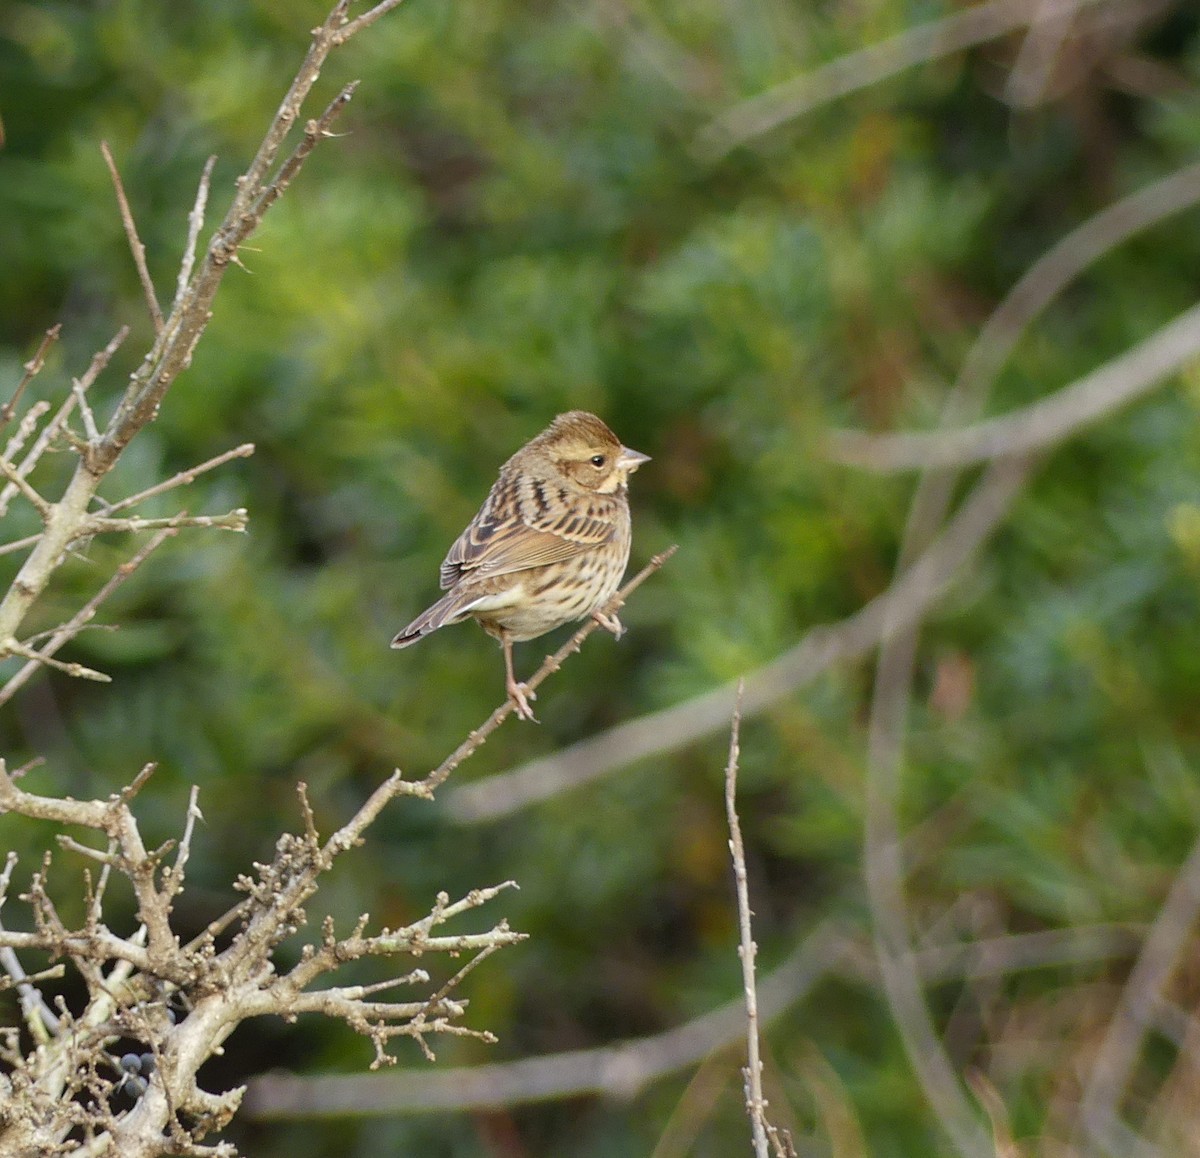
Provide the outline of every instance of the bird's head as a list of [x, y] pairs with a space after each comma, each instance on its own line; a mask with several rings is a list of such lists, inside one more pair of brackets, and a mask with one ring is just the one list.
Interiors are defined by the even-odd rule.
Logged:
[[606, 424], [594, 414], [576, 410], [559, 415], [537, 441], [542, 444], [540, 448], [562, 474], [583, 490], [604, 494], [616, 493], [627, 485], [628, 476], [650, 458], [646, 455], [623, 446]]

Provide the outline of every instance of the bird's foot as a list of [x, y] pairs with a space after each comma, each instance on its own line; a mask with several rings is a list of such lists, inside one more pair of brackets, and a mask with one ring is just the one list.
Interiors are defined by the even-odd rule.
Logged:
[[506, 689], [509, 697], [513, 702], [515, 711], [518, 717], [535, 723], [539, 722], [536, 718], [530, 705], [530, 700], [536, 700], [536, 693], [525, 685], [510, 679], [506, 684]]
[[618, 640], [624, 633], [626, 629], [615, 612], [610, 615], [600, 609], [592, 613], [592, 618], [604, 629], [608, 631]]

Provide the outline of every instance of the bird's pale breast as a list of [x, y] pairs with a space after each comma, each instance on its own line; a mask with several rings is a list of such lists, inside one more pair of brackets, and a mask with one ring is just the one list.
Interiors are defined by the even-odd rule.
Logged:
[[566, 560], [497, 577], [492, 581], [494, 596], [488, 608], [472, 613], [482, 626], [494, 635], [503, 628], [515, 642], [532, 639], [574, 620], [585, 618], [606, 605], [616, 593], [628, 563], [631, 544], [631, 525], [627, 501], [616, 503], [614, 515], [615, 534], [609, 541]]

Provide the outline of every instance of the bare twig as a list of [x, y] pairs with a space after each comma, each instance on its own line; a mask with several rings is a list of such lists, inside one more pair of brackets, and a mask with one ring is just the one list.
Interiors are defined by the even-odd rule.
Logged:
[[37, 402], [26, 412], [14, 433], [5, 446], [2, 457], [11, 463], [24, 446], [42, 418], [50, 409], [50, 402], [42, 400]]
[[[474, 730], [441, 764], [420, 781], [405, 781], [399, 768], [373, 793], [356, 817], [330, 840], [330, 848], [336, 851], [348, 847], [356, 840], [361, 829], [371, 822], [391, 799], [400, 794], [413, 795], [429, 798], [454, 770], [477, 751], [514, 710], [513, 700], [507, 698], [479, 728]], [[599, 625], [595, 619], [588, 619], [554, 654], [547, 657], [534, 675], [525, 682], [529, 690], [535, 690], [552, 674], [558, 671], [569, 656], [579, 650], [585, 640]], [[657, 555], [619, 590], [608, 610], [615, 613], [633, 591], [668, 561], [678, 548], [672, 547]]]
[[0, 458], [0, 471], [19, 492], [30, 502], [44, 522], [48, 520], [53, 506], [38, 493], [16, 467], [4, 458]]
[[[76, 394], [74, 390], [62, 403], [55, 414], [43, 429], [17, 468], [22, 477], [27, 477], [35, 467], [49, 447], [64, 432], [66, 422], [76, 403]], [[79, 380], [82, 390], [88, 389], [108, 364], [128, 335], [129, 327], [121, 327], [108, 344], [94, 355], [88, 369]], [[18, 492], [16, 485], [9, 481], [0, 491], [0, 516], [4, 515], [12, 499]], [[0, 605], [0, 619], [11, 605], [12, 591]], [[14, 634], [19, 618], [13, 624]]]
[[1045, 98], [1060, 53], [1078, 13], [1081, 0], [1039, 0], [1035, 13], [1031, 20], [1004, 87], [1004, 99], [1015, 108], [1029, 109], [1041, 104]]
[[399, 6], [404, 0], [383, 0], [353, 20], [348, 22], [334, 34], [334, 43], [339, 44], [343, 43], [358, 32], [373, 23], [388, 12]]
[[186, 293], [190, 287], [199, 237], [203, 224], [216, 156], [210, 155], [203, 168], [193, 207], [188, 216], [188, 231], [177, 279], [176, 293], [172, 306], [172, 314], [178, 309]]
[[101, 141], [100, 148], [111, 177], [126, 235], [156, 334], [162, 334], [164, 321], [146, 262], [145, 248], [139, 237], [125, 190], [118, 170], [107, 142]]
[[[0, 965], [9, 978], [17, 984], [23, 1017], [30, 1032], [36, 1042], [43, 1043], [59, 1032], [60, 1026], [59, 1018], [49, 1006], [31, 978], [24, 969], [13, 948], [4, 942], [5, 930], [0, 923]], [[17, 862], [17, 853], [10, 851], [6, 857], [4, 869], [0, 873], [0, 910], [6, 901], [13, 871]]]
[[759, 1052], [759, 1034], [755, 960], [757, 948], [752, 936], [748, 881], [744, 848], [736, 806], [736, 786], [738, 770], [742, 696], [744, 692], [744, 681], [739, 680], [731, 726], [729, 753], [725, 773], [725, 800], [727, 820], [730, 834], [729, 848], [733, 866], [739, 925], [738, 955], [741, 962], [744, 998], [746, 1009], [747, 1064], [743, 1071], [746, 1110], [751, 1122], [753, 1142], [756, 1158], [770, 1158], [768, 1137], [772, 1130], [766, 1118], [767, 1103], [763, 1095], [762, 1080], [762, 1065]]
[[111, 504], [104, 504], [103, 511], [105, 515], [111, 515], [183, 485], [190, 485], [199, 476], [237, 458], [246, 458], [253, 454], [255, 449], [254, 444], [245, 443], [175, 475], [164, 481]]
[[0, 705], [7, 703], [41, 665], [62, 646], [80, 632], [94, 617], [100, 605], [165, 541], [178, 532], [173, 528], [168, 527], [161, 530], [143, 545], [135, 555], [118, 567], [116, 571], [97, 593], [69, 620], [53, 632], [47, 642], [38, 649], [38, 660], [29, 662], [14, 674], [0, 689]]
[[61, 335], [61, 324], [55, 324], [48, 329], [42, 339], [37, 350], [31, 359], [23, 365], [24, 373], [17, 385], [11, 398], [0, 409], [0, 427], [7, 425], [15, 415], [16, 409], [25, 390], [44, 365], [49, 349]]
[[203, 515], [193, 516], [185, 513], [157, 518], [130, 517], [122, 518], [112, 518], [94, 515], [89, 517], [83, 529], [84, 536], [96, 533], [131, 532], [165, 528], [211, 528], [228, 530], [240, 533], [245, 532], [248, 524], [248, 511], [244, 508], [239, 508], [222, 515]]
[[992, 0], [906, 30], [882, 42], [848, 53], [733, 106], [710, 122], [696, 138], [696, 151], [705, 159], [716, 160], [733, 149], [815, 109], [821, 105], [873, 85], [921, 63], [992, 40], [1026, 24], [1032, 15], [1032, 4], [1010, 0]]
[[54, 659], [49, 655], [27, 646], [14, 639], [0, 642], [0, 655], [15, 655], [26, 659], [33, 663], [48, 666], [74, 677], [105, 683], [111, 682], [111, 677], [104, 673], [74, 662], [68, 663]]
[[187, 863], [190, 857], [191, 845], [196, 821], [204, 818], [198, 806], [199, 786], [193, 785], [190, 791], [184, 830], [177, 852], [175, 862], [166, 876], [165, 881], [172, 896], [176, 896], [182, 891]]

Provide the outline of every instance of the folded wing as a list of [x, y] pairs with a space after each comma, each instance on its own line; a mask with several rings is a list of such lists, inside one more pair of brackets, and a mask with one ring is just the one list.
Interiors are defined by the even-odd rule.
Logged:
[[467, 577], [493, 577], [563, 561], [607, 543], [617, 531], [613, 520], [574, 511], [568, 495], [543, 480], [526, 477], [520, 479], [515, 487], [502, 476], [479, 512], [451, 548], [440, 568], [441, 588], [448, 589]]

